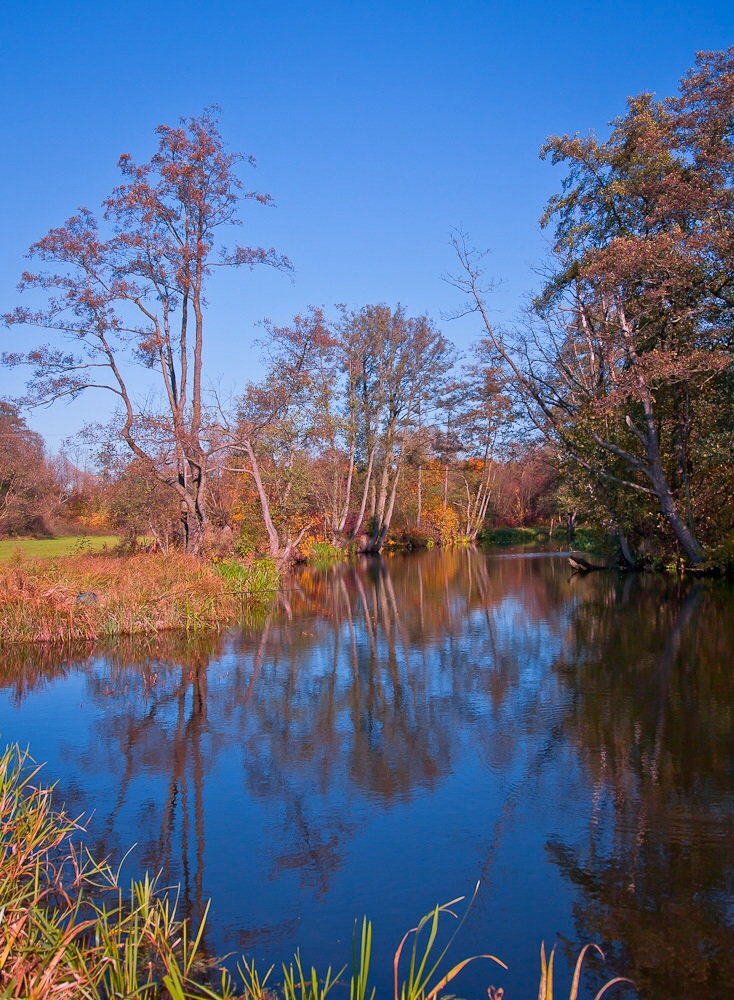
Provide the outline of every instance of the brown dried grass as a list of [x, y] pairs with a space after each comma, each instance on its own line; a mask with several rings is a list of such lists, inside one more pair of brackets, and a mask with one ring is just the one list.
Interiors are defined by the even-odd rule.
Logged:
[[0, 567], [0, 644], [27, 641], [44, 642], [97, 639], [106, 636], [144, 634], [176, 629], [188, 631], [214, 629], [228, 624], [242, 612], [243, 598], [212, 564], [184, 555], [141, 554], [124, 557], [88, 554], [55, 560], [20, 560]]

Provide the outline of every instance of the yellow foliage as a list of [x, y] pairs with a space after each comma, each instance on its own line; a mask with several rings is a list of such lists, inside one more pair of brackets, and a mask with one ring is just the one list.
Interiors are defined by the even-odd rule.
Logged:
[[442, 545], [454, 544], [460, 541], [462, 536], [458, 516], [449, 504], [444, 508], [440, 500], [431, 504], [425, 512], [426, 521], [433, 533], [437, 535]]
[[91, 532], [96, 533], [103, 532], [111, 529], [109, 518], [107, 512], [103, 510], [97, 510], [78, 518], [82, 526]]

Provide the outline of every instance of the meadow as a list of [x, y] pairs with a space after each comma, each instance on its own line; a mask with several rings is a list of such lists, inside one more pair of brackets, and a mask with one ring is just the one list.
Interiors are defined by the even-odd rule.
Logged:
[[0, 540], [0, 563], [4, 563], [20, 558], [54, 558], [115, 549], [120, 539], [115, 535], [93, 536], [66, 536], [40, 539], [34, 538], [16, 538]]

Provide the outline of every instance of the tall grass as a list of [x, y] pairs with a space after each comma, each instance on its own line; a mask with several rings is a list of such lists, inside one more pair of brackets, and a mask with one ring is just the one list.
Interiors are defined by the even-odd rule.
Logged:
[[[435, 1000], [467, 965], [479, 959], [487, 959], [507, 969], [506, 965], [493, 955], [478, 955], [463, 959], [444, 974], [439, 976], [439, 969], [464, 922], [479, 888], [478, 883], [474, 895], [446, 945], [436, 955], [435, 948], [441, 917], [445, 915], [457, 916], [452, 907], [464, 900], [462, 896], [446, 904], [438, 905], [421, 919], [417, 926], [405, 934], [394, 956], [394, 1000]], [[403, 950], [411, 935], [413, 940], [409, 958], [407, 979], [401, 979], [400, 967]]]
[[220, 990], [212, 989], [207, 973], [212, 964], [203, 960], [201, 946], [204, 922], [193, 936], [187, 921], [178, 919], [176, 896], [160, 892], [149, 875], [131, 884], [129, 893], [122, 892], [117, 874], [107, 865], [97, 863], [73, 841], [81, 829], [78, 821], [52, 807], [52, 790], [34, 784], [39, 770], [17, 746], [7, 748], [0, 758], [0, 997], [36, 1000], [55, 996], [59, 1000], [124, 998], [188, 1000], [236, 996], [228, 974], [220, 975]]
[[[550, 539], [550, 533], [547, 527], [540, 526], [529, 528], [525, 527], [507, 528], [501, 527], [483, 530], [480, 536], [481, 545], [498, 547], [513, 546], [526, 546], [546, 545]], [[557, 537], [563, 537], [560, 529]]]
[[219, 567], [183, 554], [141, 554], [124, 557], [89, 554], [55, 560], [23, 560], [0, 566], [0, 642], [93, 640], [107, 636], [146, 634], [175, 629], [191, 632], [217, 628], [240, 618], [243, 608], [243, 589], [251, 596], [277, 588], [278, 575], [268, 560], [247, 567], [237, 564], [237, 579], [222, 573]]
[[[554, 971], [555, 945], [551, 951], [549, 958], [546, 961], [545, 944], [541, 943], [541, 974], [539, 988], [538, 1000], [553, 1000], [554, 994]], [[576, 962], [569, 995], [569, 1000], [578, 1000], [581, 974], [583, 965], [587, 952], [594, 949], [604, 961], [604, 954], [597, 944], [590, 943], [583, 947], [579, 954]], [[595, 1000], [600, 1000], [613, 986], [623, 983], [634, 986], [633, 980], [623, 977], [615, 977], [602, 986], [596, 995]]]
[[307, 556], [309, 563], [319, 569], [326, 569], [343, 562], [347, 559], [348, 554], [344, 549], [333, 545], [328, 542], [314, 542]]
[[226, 583], [228, 593], [253, 594], [266, 594], [278, 589], [279, 581], [279, 574], [274, 560], [264, 558], [248, 564], [232, 560], [224, 560], [214, 564], [215, 571]]
[[[37, 784], [39, 769], [16, 744], [0, 754], [0, 997], [4, 1000], [113, 1000], [278, 1000], [325, 1000], [346, 970], [321, 976], [314, 967], [304, 967], [298, 951], [290, 964], [284, 965], [281, 985], [268, 986], [272, 968], [262, 977], [254, 964], [242, 958], [235, 977], [204, 956], [202, 942], [208, 908], [198, 928], [178, 916], [177, 894], [159, 891], [155, 880], [148, 875], [132, 882], [128, 893], [121, 888], [118, 874], [105, 863], [98, 863], [75, 840], [82, 830], [78, 820], [52, 806], [52, 789]], [[490, 955], [467, 957], [445, 972], [441, 971], [448, 951], [466, 917], [467, 907], [446, 947], [437, 947], [439, 924], [446, 916], [454, 916], [459, 899], [433, 909], [402, 939], [394, 959], [394, 1000], [437, 1000], [467, 964], [483, 957], [506, 968], [500, 960]], [[372, 925], [364, 918], [359, 942], [355, 923], [349, 1000], [375, 1000], [375, 990], [369, 988]], [[543, 947], [539, 1000], [553, 1000], [553, 951], [547, 963]], [[583, 950], [576, 966], [570, 1000], [577, 1000]], [[624, 980], [613, 979], [596, 995], [598, 1000], [610, 987]], [[489, 998], [500, 998], [503, 991], [488, 987]]]

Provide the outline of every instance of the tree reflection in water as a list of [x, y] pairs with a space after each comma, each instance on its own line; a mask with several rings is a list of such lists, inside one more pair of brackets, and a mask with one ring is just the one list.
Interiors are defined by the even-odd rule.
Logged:
[[594, 784], [594, 798], [585, 839], [573, 845], [554, 838], [548, 844], [549, 855], [579, 891], [574, 910], [579, 937], [610, 941], [616, 953], [613, 965], [624, 968], [637, 981], [642, 996], [730, 997], [734, 980], [734, 751], [731, 594], [700, 581], [684, 587], [654, 577], [635, 577], [599, 580], [573, 616], [569, 640], [556, 668], [575, 697], [565, 725]]
[[[559, 913], [572, 902], [577, 934], [568, 951], [591, 938], [613, 946], [613, 969], [634, 975], [647, 998], [698, 992], [723, 998], [732, 979], [734, 684], [728, 664], [734, 637], [731, 593], [708, 583], [679, 588], [654, 578], [599, 574], [574, 580], [558, 558], [498, 558], [463, 550], [300, 572], [258, 621], [222, 636], [117, 642], [97, 649], [19, 651], [2, 666], [1, 680], [11, 694], [1, 722], [28, 718], [45, 691], [82, 676], [85, 707], [78, 730], [58, 743], [62, 795], [76, 811], [97, 809], [90, 826], [95, 851], [119, 857], [134, 839], [139, 844], [128, 866], [161, 871], [164, 883], [181, 882], [185, 910], [197, 918], [214, 895], [213, 949], [275, 952], [281, 957], [312, 928], [298, 923], [296, 897], [304, 913], [320, 914], [327, 897], [341, 897], [342, 927], [324, 930], [325, 942], [348, 932], [351, 920], [393, 890], [371, 866], [386, 863], [370, 856], [375, 816], [398, 816], [415, 848], [418, 883], [393, 920], [402, 930], [429, 898], [460, 892], [481, 874], [486, 884], [481, 927], [516, 905], [526, 863], [523, 830], [529, 823], [570, 893], [556, 898]], [[535, 977], [535, 898], [528, 896], [514, 930], [509, 919], [492, 934], [522, 934], [529, 984]], [[394, 842], [396, 859], [409, 849]]]

